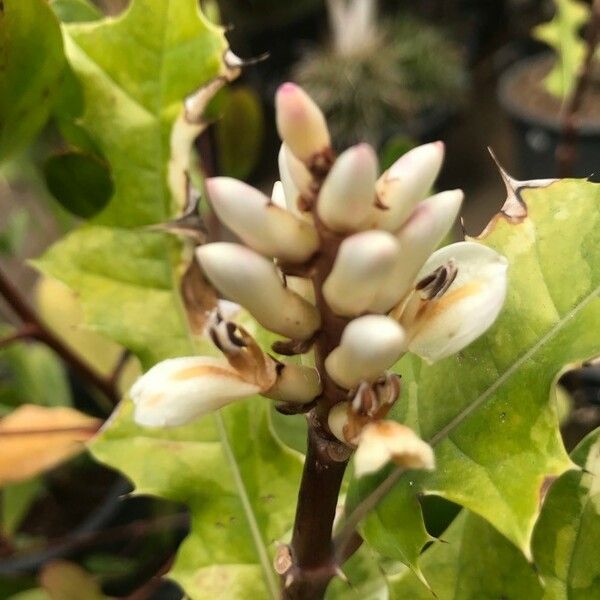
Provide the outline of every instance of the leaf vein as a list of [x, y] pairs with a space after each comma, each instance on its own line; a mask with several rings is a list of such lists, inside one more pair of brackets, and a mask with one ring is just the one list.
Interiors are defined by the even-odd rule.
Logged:
[[530, 359], [550, 340], [564, 327], [566, 323], [582, 310], [597, 297], [600, 290], [600, 285], [587, 296], [569, 312], [556, 322], [554, 326], [534, 345], [511, 365], [501, 376], [472, 402], [454, 417], [450, 422], [434, 435], [433, 435], [429, 441], [431, 445], [436, 445], [445, 438], [493, 395], [499, 389], [522, 367], [524, 363]]
[[234, 454], [229, 439], [221, 413], [216, 413], [215, 419], [222, 442], [223, 449], [231, 470], [234, 481], [239, 493], [240, 500], [249, 526], [265, 578], [265, 582], [272, 600], [276, 600], [279, 596], [278, 587], [268, 554], [265, 543], [261, 536], [260, 529], [249, 498], [247, 490], [242, 477]]

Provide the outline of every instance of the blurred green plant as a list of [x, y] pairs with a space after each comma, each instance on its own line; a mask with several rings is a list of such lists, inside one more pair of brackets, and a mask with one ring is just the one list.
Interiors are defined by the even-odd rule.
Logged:
[[215, 126], [216, 149], [218, 154], [219, 171], [223, 175], [244, 179], [251, 175], [259, 160], [264, 138], [264, 119], [260, 99], [255, 91], [248, 87], [243, 86], [222, 90], [223, 96], [220, 103], [221, 115]]
[[555, 12], [553, 19], [534, 28], [533, 36], [540, 41], [550, 46], [555, 54], [555, 60], [551, 71], [544, 80], [544, 86], [549, 93], [560, 99], [564, 99], [568, 97], [574, 88], [585, 53], [585, 43], [581, 36], [581, 29], [589, 19], [590, 7], [580, 0], [554, 0]]
[[292, 78], [298, 81], [315, 99], [327, 116], [333, 139], [342, 146], [363, 141], [379, 144], [399, 129], [406, 134], [421, 126], [416, 123], [429, 111], [435, 109], [453, 111], [462, 103], [466, 87], [466, 73], [459, 49], [442, 31], [408, 14], [377, 22], [375, 11], [352, 10], [353, 6], [361, 7], [361, 2], [337, 2], [333, 0], [328, 3], [331, 25], [331, 39], [327, 45], [307, 52], [292, 70]]

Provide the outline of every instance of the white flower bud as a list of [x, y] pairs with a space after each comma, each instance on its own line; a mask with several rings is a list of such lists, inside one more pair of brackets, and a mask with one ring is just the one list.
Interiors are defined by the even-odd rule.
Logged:
[[330, 137], [325, 119], [320, 109], [302, 88], [292, 83], [285, 83], [278, 88], [275, 101], [277, 129], [282, 140], [296, 157], [306, 164], [310, 164], [312, 159], [317, 155], [328, 151], [330, 147]]
[[399, 259], [400, 244], [392, 234], [383, 231], [371, 230], [350, 236], [343, 241], [339, 248], [332, 270], [323, 285], [323, 294], [328, 304], [335, 313], [342, 316], [355, 316], [369, 311], [382, 287], [386, 284]]
[[315, 307], [295, 293], [285, 287], [274, 264], [253, 251], [238, 244], [219, 242], [201, 246], [196, 249], [196, 254], [207, 276], [219, 291], [229, 299], [245, 307], [261, 325], [272, 331], [293, 339], [308, 339], [320, 326], [320, 315]]
[[342, 233], [356, 231], [369, 227], [373, 220], [375, 195], [374, 190], [377, 173], [377, 158], [373, 149], [367, 144], [360, 144], [350, 148], [341, 154], [335, 162], [321, 188], [318, 200], [317, 209], [319, 217], [327, 227], [334, 231]]
[[315, 228], [310, 224], [296, 217], [291, 213], [272, 203], [269, 198], [254, 188], [236, 179], [225, 177], [216, 177], [206, 180], [205, 184], [212, 206], [220, 220], [249, 246], [264, 255], [278, 258], [286, 262], [299, 263], [306, 261], [318, 249], [319, 241]]
[[282, 144], [278, 155], [278, 164], [281, 181], [283, 186], [286, 200], [286, 205], [291, 212], [306, 215], [307, 213], [299, 209], [299, 202], [302, 196], [311, 197], [313, 193], [312, 190], [313, 178], [303, 163], [296, 158], [289, 150], [284, 143]]
[[301, 404], [305, 404], [310, 402], [320, 395], [322, 388], [318, 372], [315, 368], [291, 363], [279, 365], [277, 378], [274, 385], [264, 393], [265, 396], [278, 401]]
[[437, 361], [459, 351], [485, 332], [495, 321], [504, 303], [507, 285], [507, 260], [492, 249], [474, 242], [460, 242], [443, 248], [434, 253], [421, 270], [419, 279], [427, 276], [443, 265], [451, 264], [454, 272], [453, 277], [448, 286], [441, 286], [441, 293], [429, 299], [418, 290], [414, 292], [402, 312], [400, 321], [407, 331], [409, 349], [429, 362]]
[[358, 447], [354, 457], [354, 471], [357, 478], [377, 471], [390, 461], [406, 469], [420, 469], [433, 470], [435, 466], [435, 457], [431, 446], [422, 440], [409, 428], [393, 421], [375, 421], [364, 426], [360, 437]]
[[406, 341], [403, 329], [396, 321], [388, 317], [379, 315], [367, 315], [356, 319], [350, 322], [343, 331], [339, 345], [326, 357], [325, 366], [327, 372], [334, 382], [343, 388], [352, 389], [362, 381], [373, 381], [379, 377], [390, 367], [394, 364], [406, 349]]
[[419, 146], [411, 150], [398, 159], [377, 181], [376, 188], [379, 201], [388, 209], [376, 209], [376, 223], [378, 228], [390, 231], [397, 231], [410, 215], [416, 205], [429, 193], [440, 170], [444, 156], [444, 144], [440, 141]]
[[259, 386], [244, 379], [226, 360], [210, 357], [186, 357], [166, 360], [157, 364], [135, 382], [130, 391], [130, 396], [135, 406], [134, 420], [139, 424], [150, 427], [166, 427], [182, 425], [237, 400], [252, 396], [260, 391]]
[[373, 306], [373, 310], [377, 312], [387, 312], [409, 292], [413, 285], [419, 271], [426, 260], [449, 232], [458, 215], [464, 195], [461, 190], [453, 190], [439, 193], [420, 203], [397, 235], [401, 248], [400, 256], [386, 286], [382, 288]]

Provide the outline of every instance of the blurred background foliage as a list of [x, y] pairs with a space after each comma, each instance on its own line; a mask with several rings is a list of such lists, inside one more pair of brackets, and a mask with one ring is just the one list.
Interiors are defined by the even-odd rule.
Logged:
[[[439, 183], [442, 188], [463, 187], [467, 198], [464, 221], [467, 231], [475, 234], [497, 209], [504, 193], [497, 173], [484, 148], [491, 145], [507, 169], [524, 177], [556, 175], [554, 158], [561, 102], [552, 97], [565, 91], [547, 78], [551, 68], [567, 64], [571, 74], [581, 52], [582, 16], [590, 3], [546, 0], [382, 0], [373, 14], [340, 16], [336, 0], [213, 0], [203, 3], [207, 14], [230, 28], [228, 38], [235, 53], [243, 58], [268, 57], [245, 69], [239, 81], [220, 92], [208, 110], [212, 125], [196, 143], [199, 173], [222, 174], [245, 179], [269, 192], [274, 178], [278, 141], [273, 126], [273, 91], [280, 82], [293, 77], [306, 87], [328, 114], [336, 143], [342, 147], [366, 139], [378, 148], [383, 168], [419, 142], [442, 138], [447, 145], [447, 161]], [[26, 262], [82, 220], [99, 213], [111, 197], [113, 182], [107, 162], [77, 122], [84, 105], [77, 79], [64, 63], [58, 22], [82, 22], [119, 14], [126, 6], [126, 0], [51, 0], [43, 12], [26, 14], [19, 23], [0, 21], [0, 66], [16, 64], [10, 53], [19, 51], [18, 69], [6, 69], [2, 81], [20, 101], [16, 104], [0, 91], [0, 263], [49, 327], [98, 372], [108, 377], [119, 363], [119, 389], [124, 391], [139, 372], [139, 365], [116, 344], [83, 327], [80, 301], [63, 285], [46, 278], [38, 279]], [[155, 576], [167, 570], [188, 525], [186, 512], [179, 505], [143, 498], [126, 499], [129, 486], [118, 476], [83, 454], [27, 479], [6, 484], [0, 490], [0, 597], [21, 600], [122, 597], [134, 600], [181, 598], [178, 589]], [[31, 340], [0, 347], [0, 417], [26, 405], [71, 409], [104, 420], [112, 408], [45, 345]], [[585, 371], [565, 376], [560, 395], [566, 439], [570, 449], [600, 421], [597, 367], [592, 365]], [[495, 89], [505, 68], [549, 51], [566, 20], [569, 44], [559, 44], [559, 54], [531, 78], [533, 104], [524, 117], [500, 102]], [[600, 135], [600, 77], [596, 76], [583, 111], [588, 134], [581, 134], [579, 175], [592, 175], [584, 156], [598, 157]], [[457, 513], [452, 505], [436, 498], [424, 501], [427, 526], [438, 536]], [[290, 445], [302, 450], [303, 438], [293, 421], [276, 417], [277, 430]], [[0, 302], [0, 334], [4, 338], [15, 332], [18, 324], [5, 303]], [[10, 42], [18, 27], [28, 28], [27, 44], [15, 48]], [[511, 134], [510, 122], [517, 122], [516, 137]], [[363, 569], [369, 557], [355, 558]]]

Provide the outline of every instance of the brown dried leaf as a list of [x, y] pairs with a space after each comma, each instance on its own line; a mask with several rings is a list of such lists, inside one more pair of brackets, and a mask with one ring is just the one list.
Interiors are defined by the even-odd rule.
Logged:
[[196, 335], [203, 335], [208, 318], [211, 312], [217, 305], [217, 296], [215, 291], [206, 278], [197, 260], [193, 259], [187, 269], [181, 280], [181, 293], [186, 311], [191, 330]]
[[23, 480], [50, 469], [83, 450], [85, 442], [95, 434], [101, 425], [101, 421], [83, 414], [73, 409], [65, 407], [55, 407], [51, 408], [32, 405], [23, 405], [0, 421], [0, 485]]

